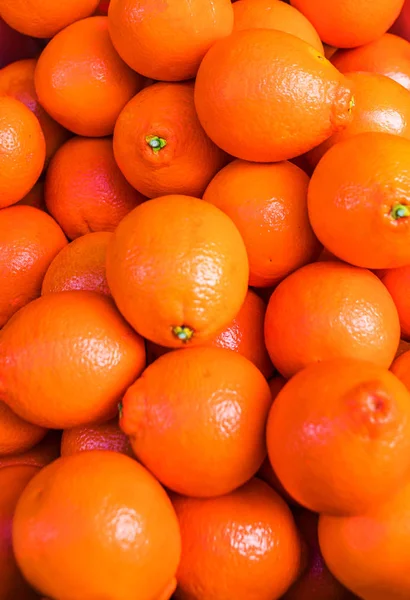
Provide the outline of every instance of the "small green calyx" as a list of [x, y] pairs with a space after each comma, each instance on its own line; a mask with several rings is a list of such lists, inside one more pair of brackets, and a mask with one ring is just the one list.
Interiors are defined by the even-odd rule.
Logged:
[[194, 332], [190, 327], [184, 325], [182, 326], [177, 326], [173, 327], [172, 331], [173, 335], [183, 342], [187, 342], [193, 338]]
[[118, 404], [119, 419], [121, 420], [123, 415], [123, 404], [121, 400]]
[[405, 218], [410, 216], [410, 207], [406, 205], [402, 204], [395, 204], [397, 205], [393, 206], [390, 214], [392, 218], [396, 220], [398, 219]]
[[167, 141], [165, 139], [158, 136], [154, 136], [150, 135], [145, 138], [147, 143], [151, 148], [155, 154], [156, 154], [167, 145]]

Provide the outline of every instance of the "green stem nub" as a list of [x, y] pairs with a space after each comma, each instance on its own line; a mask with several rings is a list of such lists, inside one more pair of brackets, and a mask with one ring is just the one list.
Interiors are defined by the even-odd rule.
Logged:
[[392, 218], [396, 220], [410, 216], [410, 207], [406, 205], [402, 204], [397, 204], [395, 205], [394, 205], [390, 213]]
[[118, 404], [119, 418], [120, 419], [122, 418], [123, 410], [123, 404], [121, 400]]
[[152, 149], [154, 153], [157, 153], [167, 145], [167, 143], [165, 139], [158, 136], [154, 136], [150, 135], [145, 138], [147, 143]]
[[180, 340], [184, 342], [187, 342], [193, 337], [194, 333], [193, 329], [187, 326], [183, 325], [184, 326], [177, 326], [173, 327], [172, 331], [174, 335], [175, 336]]

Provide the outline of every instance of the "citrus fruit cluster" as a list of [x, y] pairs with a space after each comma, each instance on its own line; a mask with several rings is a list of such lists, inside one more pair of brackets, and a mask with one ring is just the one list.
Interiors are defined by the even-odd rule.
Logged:
[[410, 596], [410, 181], [410, 0], [93, 0], [0, 0], [0, 600], [406, 600]]

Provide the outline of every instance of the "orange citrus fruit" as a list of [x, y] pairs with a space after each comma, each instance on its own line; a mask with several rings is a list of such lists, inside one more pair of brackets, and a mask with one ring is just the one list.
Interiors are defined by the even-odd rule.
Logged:
[[347, 517], [333, 517], [322, 515], [319, 522], [319, 539], [322, 552], [328, 567], [339, 580], [361, 598], [367, 600], [406, 600], [410, 595], [410, 576], [408, 566], [408, 558], [410, 550], [410, 486], [407, 478], [397, 492], [386, 503], [376, 506], [365, 514]]
[[205, 191], [203, 199], [225, 212], [233, 221], [243, 237], [248, 254], [250, 271], [249, 285], [257, 287], [272, 287], [293, 271], [316, 258], [320, 251], [320, 246], [310, 226], [307, 207], [307, 195], [309, 178], [301, 169], [289, 162], [283, 162], [271, 164], [257, 164], [236, 159], [216, 174]]
[[[354, 265], [374, 269], [393, 268], [408, 265], [410, 260], [410, 173], [408, 166], [410, 159], [410, 139], [387, 133], [368, 132], [356, 135], [337, 144], [327, 152], [318, 165], [311, 179], [308, 194], [308, 204], [309, 216], [314, 232], [325, 247], [339, 258]], [[344, 167], [349, 160], [349, 169]]]
[[47, 430], [43, 428], [23, 420], [14, 413], [4, 402], [0, 402], [0, 454], [1, 456], [19, 453], [28, 450], [33, 447], [45, 437]]
[[91, 139], [83, 137], [74, 137], [63, 145], [53, 158], [47, 171], [45, 187], [45, 199], [48, 210], [71, 240], [92, 232], [113, 231], [125, 215], [146, 199], [128, 183], [118, 167], [114, 157], [112, 139]]
[[37, 181], [43, 169], [46, 155], [46, 148], [44, 136], [39, 122], [35, 115], [21, 102], [13, 97], [5, 96], [0, 96], [0, 209], [11, 205], [19, 201], [27, 194]]
[[68, 129], [79, 135], [92, 136], [106, 136], [113, 133], [115, 122], [122, 109], [132, 96], [140, 90], [142, 85], [142, 78], [123, 62], [113, 47], [108, 30], [108, 17], [97, 16], [75, 22], [64, 29], [49, 42], [39, 58], [35, 73], [35, 86], [40, 103], [55, 120]]
[[63, 432], [61, 443], [61, 456], [68, 456], [80, 452], [97, 450], [101, 450], [119, 452], [133, 457], [133, 454], [128, 437], [123, 433], [119, 426], [117, 418], [105, 423], [74, 427]]
[[310, 365], [293, 377], [278, 394], [271, 408], [267, 428], [268, 455], [273, 468], [283, 486], [299, 503], [313, 511], [333, 515], [353, 515], [360, 514], [383, 501], [407, 480], [410, 472], [410, 394], [402, 382], [386, 369], [365, 361], [341, 358]]
[[29, 108], [39, 120], [45, 138], [46, 148], [46, 165], [59, 147], [68, 139], [71, 134], [47, 114], [43, 107], [39, 103], [35, 89], [34, 80], [34, 75], [37, 63], [37, 59], [27, 59], [14, 62], [0, 71], [0, 96], [4, 95], [13, 97], [19, 100]]
[[398, 314], [392, 298], [378, 278], [372, 272], [338, 262], [329, 261], [310, 264], [300, 269], [281, 282], [270, 298], [265, 320], [265, 342], [273, 363], [282, 375], [288, 378], [312, 362], [343, 357], [367, 360], [388, 368], [393, 360], [399, 343], [400, 329]]
[[257, 472], [266, 455], [264, 434], [268, 412], [271, 404], [271, 394], [265, 378], [252, 363], [239, 354], [224, 349], [204, 347], [188, 349], [167, 353], [148, 367], [137, 381], [129, 388], [124, 396], [120, 426], [129, 437], [136, 456], [166, 487], [184, 495], [208, 497], [230, 492], [244, 483]]
[[301, 565], [301, 541], [290, 510], [282, 499], [263, 482], [257, 479], [253, 479], [228, 495], [208, 499], [188, 498], [172, 496], [173, 503], [180, 523], [182, 542], [182, 559], [177, 573], [178, 585], [176, 596], [177, 600], [225, 600], [230, 597], [239, 600], [278, 600], [296, 578]]
[[98, 293], [82, 291], [48, 293], [27, 305], [16, 314], [0, 332], [0, 399], [4, 401], [21, 417], [40, 426], [60, 429], [109, 419], [115, 416], [118, 402], [127, 388], [141, 372], [145, 365], [145, 350], [143, 340], [126, 324], [110, 299]]
[[42, 38], [49, 38], [72, 23], [89, 16], [93, 13], [98, 5], [99, 0], [75, 0], [56, 2], [52, 0], [41, 0], [41, 2], [30, 0], [13, 0], [13, 3], [6, 0], [0, 0], [0, 13], [5, 21], [14, 29], [27, 35]]
[[295, 157], [313, 148], [351, 121], [353, 97], [348, 80], [336, 70], [322, 54], [302, 40], [285, 32], [268, 29], [251, 29], [235, 32], [230, 36], [215, 43], [205, 56], [198, 71], [195, 87], [195, 102], [200, 122], [211, 139], [226, 152], [241, 159], [259, 162], [275, 162]]
[[348, 50], [339, 50], [332, 57], [332, 62], [337, 69], [344, 73], [355, 71], [366, 71], [378, 73], [389, 77], [408, 89], [410, 89], [410, 43], [397, 35], [387, 33], [382, 36], [371, 43]]
[[231, 34], [233, 26], [233, 12], [230, 0], [169, 0], [165, 3], [160, 3], [156, 0], [111, 0], [108, 12], [111, 38], [116, 49], [124, 61], [133, 69], [146, 77], [163, 81], [179, 81], [194, 78], [202, 58], [215, 41]]
[[125, 107], [117, 120], [114, 132], [114, 154], [119, 167], [129, 182], [144, 195], [151, 198], [168, 194], [183, 194], [201, 197], [210, 179], [226, 164], [228, 157], [208, 137], [199, 122], [194, 105], [194, 89], [192, 81], [187, 83], [157, 83], [146, 88], [137, 94]]
[[84, 235], [73, 241], [60, 251], [51, 263], [44, 277], [42, 285], [42, 295], [52, 292], [57, 292], [73, 290], [87, 290], [101, 293], [106, 295], [110, 295], [105, 273], [106, 255], [108, 245], [112, 236], [110, 232], [96, 232]]
[[13, 523], [13, 544], [17, 562], [28, 581], [44, 594], [56, 598], [80, 598], [84, 600], [107, 597], [125, 600], [138, 595], [139, 600], [155, 600], [172, 585], [180, 557], [180, 533], [177, 519], [171, 503], [165, 492], [152, 475], [133, 459], [116, 452], [95, 451], [81, 453], [61, 458], [45, 468], [31, 480], [19, 500]]
[[[252, 362], [261, 372], [267, 379], [272, 375], [273, 367], [266, 349], [264, 338], [264, 322], [266, 310], [266, 302], [256, 294], [253, 290], [249, 289], [244, 302], [236, 317], [233, 320], [225, 329], [212, 339], [200, 345], [203, 346], [211, 346], [228, 349], [232, 351], [237, 352]], [[166, 348], [158, 345], [151, 342], [147, 342], [147, 355], [149, 364], [164, 354], [172, 350], [172, 348]]]
[[237, 315], [245, 299], [249, 274], [247, 252], [239, 232], [229, 217], [210, 204], [189, 196], [171, 195], [157, 198], [143, 203], [124, 218], [115, 231], [107, 252], [107, 279], [111, 292], [120, 311], [136, 330], [146, 338], [162, 346], [177, 347], [194, 344], [198, 345], [210, 339], [226, 327]]
[[0, 211], [0, 329], [12, 315], [22, 307], [40, 295], [43, 278], [50, 264], [59, 251], [67, 245], [67, 241], [62, 230], [54, 220], [44, 212], [29, 206], [12, 206]]
[[306, 155], [310, 163], [315, 166], [323, 155], [332, 147], [339, 142], [364, 132], [383, 132], [398, 135], [405, 138], [410, 139], [410, 92], [393, 80], [385, 76], [368, 72], [354, 72], [345, 74], [352, 83], [355, 100], [355, 106], [353, 114], [353, 119], [346, 128], [336, 133]]
[[241, 0], [233, 3], [234, 17], [234, 31], [257, 28], [270, 28], [282, 31], [298, 37], [306, 42], [323, 54], [324, 50], [323, 45], [318, 34], [311, 23], [300, 11], [280, 0]]
[[372, 2], [370, 11], [368, 0], [339, 0], [333, 3], [326, 0], [291, 0], [291, 4], [298, 9], [305, 15], [315, 28], [323, 41], [338, 48], [347, 48], [360, 46], [378, 39], [389, 29], [399, 15], [405, 0], [376, 0]]

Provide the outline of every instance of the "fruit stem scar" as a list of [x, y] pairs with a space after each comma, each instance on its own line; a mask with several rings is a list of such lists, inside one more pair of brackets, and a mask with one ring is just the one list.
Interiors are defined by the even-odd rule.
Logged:
[[397, 204], [393, 206], [390, 214], [393, 219], [398, 219], [410, 216], [410, 207], [406, 205], [402, 204]]
[[167, 145], [167, 141], [165, 139], [158, 136], [157, 136], [150, 135], [145, 138], [147, 143], [152, 149], [154, 153], [157, 153], [163, 148]]
[[349, 107], [348, 111], [350, 114], [355, 106], [355, 98], [353, 95], [349, 103]]
[[123, 404], [121, 400], [118, 404], [119, 418], [120, 419], [122, 418], [123, 412]]
[[193, 336], [194, 334], [194, 330], [187, 326], [183, 325], [181, 326], [177, 326], [173, 327], [172, 331], [173, 335], [177, 337], [180, 341], [186, 342], [190, 340]]

